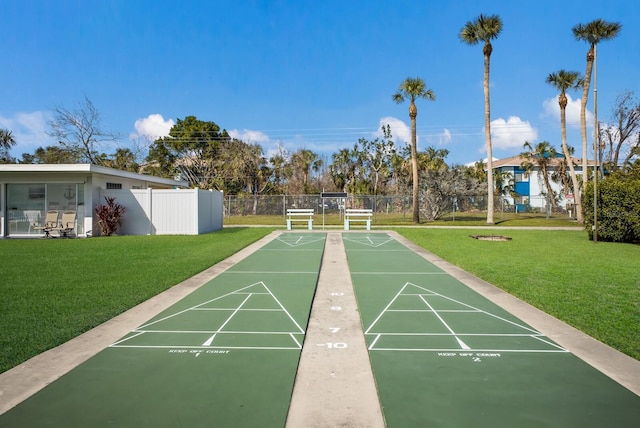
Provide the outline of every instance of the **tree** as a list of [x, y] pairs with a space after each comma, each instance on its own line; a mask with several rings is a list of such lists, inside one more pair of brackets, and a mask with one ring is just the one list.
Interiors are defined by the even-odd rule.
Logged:
[[556, 197], [551, 186], [549, 169], [551, 162], [557, 159], [557, 153], [555, 149], [549, 142], [545, 141], [539, 143], [534, 146], [527, 141], [523, 146], [527, 150], [519, 155], [525, 160], [520, 165], [527, 173], [531, 174], [534, 169], [538, 168], [538, 178], [542, 181], [550, 202], [553, 208], [557, 208], [557, 202]]
[[163, 177], [172, 178], [179, 176], [188, 181], [192, 187], [197, 187], [205, 189], [219, 189], [221, 184], [218, 176], [219, 170], [215, 161], [219, 153], [221, 143], [230, 139], [226, 130], [220, 131], [220, 127], [215, 122], [198, 120], [195, 116], [187, 116], [184, 120], [180, 119], [171, 128], [168, 136], [157, 139], [150, 148], [145, 169], [149, 173]]
[[614, 39], [619, 33], [622, 26], [616, 22], [608, 22], [601, 19], [597, 19], [586, 24], [579, 24], [573, 27], [572, 31], [575, 39], [579, 41], [586, 41], [589, 45], [589, 49], [586, 56], [586, 67], [585, 76], [582, 87], [581, 108], [580, 120], [581, 124], [583, 182], [586, 183], [588, 179], [586, 172], [588, 171], [588, 149], [586, 127], [586, 109], [593, 67], [596, 56], [596, 46], [600, 41]]
[[333, 182], [337, 189], [348, 192], [353, 194], [357, 193], [358, 186], [357, 181], [357, 175], [361, 164], [362, 158], [357, 142], [352, 149], [344, 148], [340, 150], [332, 155], [333, 161], [329, 168], [329, 171]]
[[445, 160], [449, 153], [448, 149], [437, 149], [433, 147], [429, 147], [423, 152], [419, 152], [417, 157], [420, 172], [424, 178], [423, 182], [425, 183], [424, 188], [423, 198], [425, 205], [424, 211], [428, 220], [433, 220], [437, 218], [445, 200], [448, 195], [441, 191], [442, 187], [439, 181], [442, 177], [438, 177], [444, 171], [448, 169]]
[[318, 171], [321, 167], [323, 163], [322, 161], [316, 153], [307, 149], [299, 149], [291, 155], [291, 164], [294, 176], [302, 177], [302, 190], [304, 194], [310, 193], [309, 179], [312, 171]]
[[[610, 171], [614, 171], [620, 168], [620, 159], [621, 151], [624, 158], [622, 164], [622, 168], [629, 167], [634, 156], [640, 156], [640, 101], [634, 98], [633, 91], [625, 91], [616, 98], [612, 114], [612, 125], [606, 127], [597, 135], [600, 135], [600, 148], [605, 150], [605, 154], [603, 166]], [[625, 150], [622, 150], [624, 146], [627, 146]]]
[[126, 171], [134, 172], [136, 173], [140, 171], [140, 165], [136, 161], [136, 156], [130, 149], [126, 148], [118, 148], [114, 154], [110, 157], [107, 156], [102, 162], [104, 166], [121, 170]]
[[392, 137], [390, 125], [380, 127], [383, 133], [383, 140], [377, 138], [371, 142], [365, 139], [360, 139], [365, 165], [365, 169], [373, 172], [372, 185], [372, 191], [374, 195], [378, 194], [381, 178], [387, 179], [390, 169], [389, 161], [395, 152], [394, 143], [391, 139]]
[[405, 101], [405, 99], [409, 99], [409, 115], [411, 122], [411, 156], [413, 184], [413, 223], [419, 223], [419, 180], [417, 154], [417, 140], [416, 119], [418, 111], [415, 102], [418, 98], [434, 101], [436, 97], [434, 92], [426, 87], [424, 80], [418, 77], [414, 78], [409, 77], [401, 83], [398, 90], [392, 97], [395, 102], [399, 104]]
[[[561, 131], [563, 153], [568, 163], [571, 177], [575, 204], [576, 208], [577, 220], [579, 223], [583, 223], [583, 217], [581, 199], [581, 193], [573, 163], [566, 139], [566, 107], [568, 102], [566, 94], [566, 91], [572, 89], [577, 90], [582, 85], [583, 80], [578, 72], [572, 71], [567, 71], [563, 69], [556, 72], [552, 73], [546, 78], [546, 82], [550, 84], [559, 91], [558, 101], [560, 109]], [[586, 171], [583, 171], [583, 176], [586, 175]]]
[[492, 53], [492, 46], [491, 41], [498, 37], [502, 29], [502, 21], [498, 15], [486, 15], [480, 14], [476, 20], [467, 22], [458, 35], [462, 41], [470, 45], [475, 45], [483, 41], [484, 69], [484, 75], [483, 84], [484, 88], [485, 130], [485, 136], [487, 152], [488, 195], [487, 216], [487, 224], [494, 224], [493, 213], [494, 209], [493, 186], [493, 166], [490, 122], [490, 97], [489, 86], [490, 64], [490, 57]]
[[89, 98], [85, 96], [84, 100], [77, 104], [74, 109], [68, 109], [63, 106], [55, 107], [54, 118], [48, 122], [50, 129], [47, 134], [57, 139], [62, 149], [73, 154], [70, 158], [74, 158], [81, 162], [86, 162], [100, 165], [100, 146], [106, 142], [115, 142], [121, 137], [116, 133], [102, 129], [100, 113]]
[[271, 167], [271, 175], [270, 179], [272, 183], [274, 193], [283, 194], [287, 194], [286, 183], [287, 179], [291, 176], [291, 167], [289, 161], [289, 155], [283, 147], [279, 145], [278, 148], [278, 153], [272, 156], [269, 160]]
[[38, 147], [33, 154], [25, 153], [22, 154], [22, 158], [18, 163], [25, 164], [71, 164], [80, 163], [81, 161], [77, 152], [72, 152], [59, 146], [47, 146], [46, 148]]
[[11, 131], [7, 129], [0, 129], [0, 163], [10, 163], [14, 161], [10, 155], [10, 150], [16, 143]]

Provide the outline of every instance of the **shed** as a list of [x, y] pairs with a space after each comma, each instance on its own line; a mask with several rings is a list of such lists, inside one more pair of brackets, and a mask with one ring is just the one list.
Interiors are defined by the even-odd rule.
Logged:
[[[122, 229], [125, 234], [199, 234], [222, 228], [222, 193], [209, 191], [203, 198], [203, 190], [187, 189], [188, 182], [135, 173], [89, 164], [1, 164], [0, 169], [0, 237], [31, 237], [42, 236], [42, 231], [34, 228], [45, 219], [46, 211], [72, 211], [76, 212], [75, 236], [85, 237], [99, 234], [98, 220], [95, 213], [95, 206], [105, 203], [104, 196], [115, 196], [117, 202], [126, 208]], [[164, 201], [155, 205], [155, 219], [151, 210], [154, 191], [166, 193], [156, 199]], [[155, 225], [158, 220], [162, 224], [170, 224], [169, 228]], [[143, 194], [143, 205], [137, 195]], [[174, 196], [167, 196], [166, 191]]]

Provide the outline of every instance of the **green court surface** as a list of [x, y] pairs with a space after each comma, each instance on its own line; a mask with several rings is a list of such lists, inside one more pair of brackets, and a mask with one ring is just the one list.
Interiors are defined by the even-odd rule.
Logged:
[[0, 427], [154, 427], [167, 426], [282, 427], [285, 423], [324, 248], [325, 234], [292, 234], [282, 235], [125, 336], [109, 347], [0, 417]]
[[386, 234], [344, 234], [343, 238], [373, 370], [387, 427], [437, 426], [442, 427], [622, 427], [637, 426], [640, 420], [640, 398], [579, 359], [537, 331], [494, 304]]

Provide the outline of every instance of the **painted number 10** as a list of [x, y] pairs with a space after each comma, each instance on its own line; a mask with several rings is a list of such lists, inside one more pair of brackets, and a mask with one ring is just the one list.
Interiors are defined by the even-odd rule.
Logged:
[[337, 342], [334, 343], [330, 342], [325, 344], [329, 349], [342, 349], [347, 348], [347, 343]]

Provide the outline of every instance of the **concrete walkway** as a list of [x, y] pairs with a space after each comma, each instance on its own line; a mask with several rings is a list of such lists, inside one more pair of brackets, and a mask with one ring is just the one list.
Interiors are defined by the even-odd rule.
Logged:
[[[319, 282], [299, 367], [287, 426], [299, 426], [306, 412], [305, 426], [384, 426], [364, 342], [362, 330], [348, 273], [344, 270], [347, 263], [340, 232], [329, 232]], [[0, 375], [0, 414], [7, 411], [117, 340], [162, 310], [170, 306], [284, 232], [275, 232], [231, 257], [123, 314], [60, 346], [44, 353]], [[402, 243], [474, 290], [538, 330], [583, 360], [630, 390], [640, 397], [640, 362], [607, 346], [491, 285], [431, 254], [394, 232], [386, 232]], [[328, 352], [328, 347], [317, 344], [346, 343], [346, 336], [350, 345], [347, 353]], [[340, 323], [341, 331], [332, 333], [333, 321]], [[324, 392], [322, 400], [312, 399], [312, 393]], [[338, 314], [331, 308], [336, 306], [343, 308]]]

